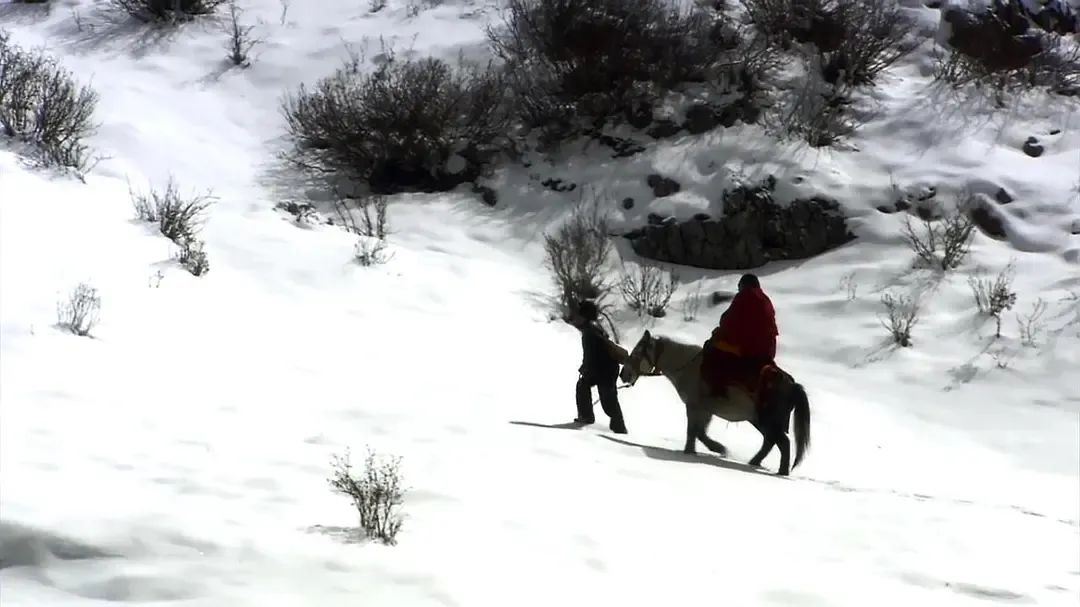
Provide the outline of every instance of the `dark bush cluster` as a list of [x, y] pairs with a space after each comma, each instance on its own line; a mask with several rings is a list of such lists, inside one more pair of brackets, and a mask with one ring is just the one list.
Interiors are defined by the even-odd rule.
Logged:
[[368, 183], [374, 192], [388, 194], [407, 189], [434, 191], [446, 190], [478, 177], [483, 163], [501, 148], [510, 126], [504, 101], [505, 93], [501, 73], [492, 67], [454, 66], [433, 57], [416, 60], [390, 60], [368, 75], [349, 65], [310, 88], [302, 87], [284, 100], [283, 111], [295, 146], [289, 156], [295, 163], [317, 172], [342, 173]]
[[212, 14], [229, 0], [109, 0], [111, 5], [137, 19], [146, 22], [161, 22], [175, 20], [185, 20], [198, 16]]
[[[951, 25], [950, 51], [941, 56], [937, 71], [937, 78], [954, 85], [975, 84], [1001, 92], [1034, 87], [1045, 87], [1054, 92], [1065, 94], [1080, 94], [1080, 44], [1056, 33], [1035, 27], [1028, 11], [1018, 0], [992, 0], [988, 6], [980, 10], [972, 10], [955, 7], [946, 10], [944, 20]], [[1046, 22], [1046, 27], [1053, 29], [1055, 22]]]
[[7, 137], [31, 144], [37, 151], [39, 161], [46, 166], [68, 167], [78, 172], [86, 171], [91, 161], [91, 152], [84, 140], [96, 130], [93, 115], [98, 99], [97, 93], [88, 86], [78, 84], [71, 74], [50, 57], [40, 52], [22, 49], [10, 41], [8, 33], [0, 29], [0, 133]]
[[696, 8], [683, 11], [667, 0], [509, 0], [502, 27], [488, 29], [493, 51], [509, 69], [511, 90], [521, 118], [526, 125], [545, 129], [558, 138], [572, 134], [581, 123], [600, 124], [623, 120], [641, 128], [652, 121], [653, 107], [662, 93], [681, 83], [715, 81], [719, 67], [729, 62], [739, 46], [738, 33], [715, 14]]

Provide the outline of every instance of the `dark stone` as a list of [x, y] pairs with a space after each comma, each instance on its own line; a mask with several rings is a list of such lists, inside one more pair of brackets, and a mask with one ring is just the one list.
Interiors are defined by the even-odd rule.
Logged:
[[708, 221], [712, 217], [706, 213], [698, 213], [693, 216], [693, 221]]
[[716, 291], [711, 294], [710, 298], [710, 302], [713, 307], [717, 306], [721, 304], [732, 300], [734, 296], [730, 293]]
[[678, 192], [681, 190], [681, 185], [674, 180], [657, 174], [652, 174], [647, 177], [647, 184], [652, 190], [655, 196], [659, 198], [669, 196]]
[[623, 158], [635, 155], [645, 150], [645, 146], [633, 140], [604, 134], [600, 134], [594, 138], [602, 144], [610, 148], [614, 151], [613, 158]]
[[648, 131], [647, 134], [655, 139], [662, 139], [673, 136], [683, 130], [682, 126], [668, 119], [657, 120]]
[[482, 201], [487, 205], [491, 207], [496, 206], [498, 199], [496, 191], [490, 187], [476, 184], [473, 184], [473, 191], [475, 193], [480, 194]]
[[1037, 138], [1033, 137], [1029, 137], [1025, 142], [1023, 146], [1023, 151], [1031, 157], [1036, 158], [1042, 155], [1044, 151], [1044, 147], [1039, 143]]
[[1009, 192], [1002, 187], [1003, 188], [999, 188], [995, 194], [995, 200], [1000, 204], [1004, 205], [1009, 204], [1015, 200]]
[[1080, 235], [1080, 220], [1076, 220], [1078, 221], [1074, 221], [1071, 227], [1071, 234], [1074, 235]]
[[1061, 133], [1061, 129], [1058, 129], [1056, 128], [1049, 131], [1050, 136], [1051, 135], [1057, 135]]
[[1007, 238], [1007, 233], [1002, 219], [990, 205], [984, 203], [976, 205], [968, 211], [969, 216], [974, 224], [978, 228], [985, 234], [996, 239], [1003, 240]]
[[684, 126], [689, 133], [694, 134], [701, 134], [709, 131], [715, 128], [720, 122], [720, 118], [709, 104], [699, 104], [692, 105], [686, 112], [686, 119]]
[[623, 199], [621, 204], [623, 209], [627, 210], [631, 210], [634, 206], [635, 202], [632, 197], [627, 197]]
[[659, 214], [654, 212], [650, 212], [647, 216], [647, 225], [654, 226], [664, 225], [666, 218]]
[[723, 194], [723, 214], [720, 218], [698, 219], [680, 222], [649, 221], [649, 225], [625, 235], [638, 255], [658, 261], [703, 268], [725, 270], [754, 268], [771, 261], [809, 258], [851, 241], [854, 237], [847, 228], [837, 202], [820, 196], [796, 200], [782, 207], [773, 200], [776, 179], [771, 177], [761, 183], [750, 186], [741, 186]]
[[570, 192], [575, 190], [577, 186], [576, 183], [568, 183], [558, 178], [548, 178], [541, 182], [542, 185], [556, 192]]

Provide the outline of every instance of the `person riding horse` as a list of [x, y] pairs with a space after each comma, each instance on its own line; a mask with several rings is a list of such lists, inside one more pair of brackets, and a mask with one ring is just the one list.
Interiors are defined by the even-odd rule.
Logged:
[[627, 432], [617, 393], [617, 382], [621, 362], [613, 355], [611, 343], [607, 334], [599, 324], [599, 309], [593, 301], [585, 300], [578, 305], [575, 318], [571, 322], [581, 332], [582, 354], [582, 362], [576, 387], [576, 401], [578, 414], [574, 421], [580, 424], [591, 424], [595, 422], [591, 392], [593, 386], [597, 387], [602, 409], [610, 418], [610, 429], [616, 434], [626, 434]]
[[774, 306], [761, 287], [758, 277], [753, 274], [744, 274], [738, 284], [738, 292], [721, 318], [708, 341], [704, 344], [702, 367], [703, 378], [716, 397], [725, 394], [727, 387], [737, 383], [754, 386], [763, 369], [774, 362], [778, 332]]

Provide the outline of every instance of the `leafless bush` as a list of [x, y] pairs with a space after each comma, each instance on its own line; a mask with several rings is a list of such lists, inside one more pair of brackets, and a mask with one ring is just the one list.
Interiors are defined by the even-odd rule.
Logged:
[[368, 0], [369, 12], [376, 13], [386, 8], [388, 0]]
[[702, 304], [702, 283], [698, 281], [694, 289], [688, 293], [684, 300], [682, 309], [683, 313], [683, 320], [687, 322], [692, 322], [697, 320]]
[[88, 336], [97, 322], [101, 304], [100, 297], [96, 289], [86, 283], [80, 283], [69, 296], [67, 301], [58, 303], [57, 308], [58, 324], [62, 327], [79, 336]]
[[1006, 93], [1038, 87], [1045, 87], [1054, 92], [1069, 94], [1080, 92], [1080, 41], [1044, 31], [1035, 31], [1021, 4], [1010, 0], [994, 0], [983, 10], [976, 11], [954, 8], [944, 15], [954, 31], [947, 50], [939, 54], [935, 77], [941, 81], [957, 86], [970, 84], [993, 92], [1001, 104]]
[[226, 47], [228, 54], [228, 60], [234, 65], [242, 67], [250, 67], [250, 51], [263, 41], [253, 36], [254, 25], [243, 25], [240, 20], [243, 12], [239, 7], [236, 0], [228, 0], [228, 20], [226, 26], [226, 30], [228, 37]]
[[506, 64], [510, 86], [521, 117], [528, 127], [541, 127], [557, 137], [577, 130], [582, 123], [590, 125], [645, 115], [648, 120], [660, 93], [681, 82], [703, 82], [715, 68], [726, 64], [737, 46], [717, 40], [722, 29], [713, 16], [697, 6], [682, 10], [669, 0], [508, 0], [502, 26], [488, 28], [493, 53]]
[[937, 221], [928, 216], [921, 219], [922, 229], [916, 229], [910, 215], [905, 216], [903, 234], [910, 248], [916, 255], [919, 263], [946, 271], [959, 267], [969, 252], [975, 226], [966, 210], [970, 200], [968, 197], [961, 206], [946, 214]]
[[858, 284], [855, 279], [855, 272], [844, 275], [841, 279], [840, 284], [840, 288], [845, 292], [847, 301], [854, 301], [857, 297]]
[[380, 238], [361, 236], [354, 247], [354, 259], [362, 266], [367, 267], [385, 264], [393, 257], [386, 252], [386, 241]]
[[153, 190], [148, 194], [137, 193], [129, 189], [136, 216], [140, 220], [157, 223], [162, 234], [182, 247], [187, 243], [195, 241], [206, 211], [214, 200], [210, 193], [195, 195], [189, 198], [181, 195], [175, 182], [171, 177], [163, 193]]
[[796, 42], [811, 44], [815, 47], [822, 75], [827, 83], [855, 86], [872, 84], [879, 74], [913, 51], [919, 45], [912, 34], [916, 24], [894, 0], [741, 0], [750, 19], [775, 46], [790, 50]]
[[0, 29], [0, 134], [32, 144], [39, 153], [39, 161], [45, 166], [68, 167], [80, 175], [89, 169], [92, 163], [91, 152], [84, 140], [97, 130], [92, 117], [98, 101], [98, 95], [91, 87], [78, 85], [70, 72], [64, 69], [53, 59], [38, 51], [27, 51], [11, 43], [7, 32]]
[[640, 316], [648, 315], [658, 318], [666, 316], [668, 306], [678, 287], [676, 274], [666, 272], [655, 266], [639, 264], [636, 271], [623, 271], [619, 286], [623, 298], [627, 305]]
[[547, 264], [558, 292], [559, 310], [566, 319], [575, 310], [580, 302], [587, 299], [596, 302], [601, 311], [605, 311], [611, 307], [606, 301], [614, 289], [608, 277], [610, 257], [613, 248], [609, 236], [608, 215], [601, 207], [598, 197], [581, 201], [573, 210], [566, 221], [552, 234], [546, 234], [544, 238]]
[[894, 342], [901, 347], [908, 347], [912, 346], [911, 337], [912, 330], [919, 322], [920, 305], [917, 298], [906, 295], [895, 295], [891, 293], [886, 293], [880, 298], [885, 309], [885, 317], [878, 317], [882, 324], [889, 332]]
[[1026, 347], [1036, 347], [1040, 337], [1045, 328], [1042, 318], [1048, 307], [1045, 301], [1041, 297], [1033, 304], [1030, 313], [1022, 315], [1018, 313], [1016, 315], [1022, 345]]
[[179, 263], [193, 275], [197, 277], [203, 275], [209, 271], [209, 264], [208, 257], [204, 249], [204, 242], [196, 239], [189, 239], [180, 243], [180, 251], [178, 257]]
[[143, 22], [161, 22], [186, 20], [199, 16], [212, 14], [229, 0], [108, 0], [112, 6]]
[[482, 167], [498, 153], [509, 130], [501, 72], [493, 68], [462, 64], [455, 68], [435, 57], [416, 60], [390, 60], [368, 75], [349, 65], [317, 83], [311, 91], [302, 86], [297, 93], [286, 97], [282, 108], [294, 147], [288, 157], [300, 167], [320, 173], [340, 173], [367, 183], [377, 193], [393, 193], [408, 189], [443, 191], [475, 178]]
[[402, 526], [404, 518], [400, 510], [403, 505], [406, 490], [402, 483], [400, 468], [401, 457], [380, 458], [370, 449], [360, 475], [353, 474], [348, 451], [342, 456], [334, 456], [332, 463], [333, 468], [332, 475], [328, 480], [331, 487], [335, 492], [348, 496], [359, 514], [361, 527], [368, 536], [388, 545], [396, 544], [396, 538]]
[[789, 91], [786, 96], [782, 96], [775, 108], [778, 113], [770, 126], [770, 130], [777, 136], [801, 139], [814, 148], [823, 148], [835, 146], [854, 133], [858, 126], [857, 122], [847, 111], [851, 104], [847, 91], [842, 85], [833, 85], [825, 82], [816, 74], [812, 72], [805, 75], [801, 88]]
[[1010, 263], [1006, 268], [1001, 271], [993, 281], [975, 276], [969, 277], [969, 282], [976, 305], [980, 313], [993, 317], [996, 322], [996, 328], [995, 337], [1001, 338], [1002, 313], [1013, 308], [1016, 302], [1017, 295], [1012, 289], [1012, 281], [1014, 274], [1014, 264]]

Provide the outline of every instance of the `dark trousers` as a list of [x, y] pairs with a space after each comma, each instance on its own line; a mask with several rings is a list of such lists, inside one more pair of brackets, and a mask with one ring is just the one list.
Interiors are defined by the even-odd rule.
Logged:
[[581, 375], [576, 386], [576, 396], [578, 419], [582, 422], [590, 423], [595, 422], [591, 388], [596, 386], [600, 399], [600, 403], [603, 411], [611, 419], [611, 429], [616, 430], [621, 429], [625, 430], [625, 425], [617, 394], [617, 376], [598, 378], [591, 378]]

